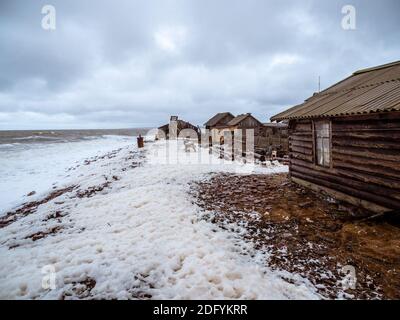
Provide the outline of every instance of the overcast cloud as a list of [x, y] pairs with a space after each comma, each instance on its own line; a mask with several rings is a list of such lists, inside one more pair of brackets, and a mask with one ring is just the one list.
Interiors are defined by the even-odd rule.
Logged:
[[[114, 1], [85, 0], [75, 1], [30, 1], [0, 0], [0, 129], [113, 128], [155, 126], [165, 123], [172, 113], [196, 124], [202, 124], [216, 112], [229, 111], [236, 114], [251, 112], [265, 123], [273, 115], [295, 104], [300, 103], [318, 89], [318, 75], [323, 89], [349, 75], [355, 70], [400, 59], [400, 1], [333, 1], [204, 0]], [[41, 28], [41, 9], [46, 3], [56, 7], [56, 31], [46, 31]], [[341, 28], [342, 8], [347, 3], [356, 7], [357, 29], [345, 31]]]

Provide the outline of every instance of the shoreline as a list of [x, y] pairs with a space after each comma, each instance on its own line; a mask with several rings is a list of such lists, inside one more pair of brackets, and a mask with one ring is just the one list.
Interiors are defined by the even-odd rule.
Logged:
[[33, 143], [31, 142], [27, 144], [19, 143], [18, 145], [2, 148], [0, 151], [0, 175], [2, 179], [0, 183], [0, 214], [12, 210], [24, 202], [39, 201], [54, 190], [54, 187], [61, 188], [63, 184], [66, 186], [73, 176], [68, 169], [73, 166], [75, 166], [87, 159], [101, 155], [118, 148], [133, 144], [137, 139], [123, 136], [108, 136], [100, 138], [88, 138], [77, 141], [59, 142]]
[[[344, 277], [336, 272], [334, 278], [321, 280], [321, 267], [328, 268], [321, 253], [321, 266], [299, 263], [299, 256], [290, 255], [299, 237], [288, 243], [288, 234], [303, 224], [299, 217], [286, 217], [283, 211], [274, 212], [274, 207], [279, 200], [277, 192], [290, 191], [290, 186], [285, 180], [267, 197], [262, 196], [276, 177], [283, 177], [284, 166], [266, 168], [256, 166], [253, 175], [231, 164], [196, 165], [199, 153], [208, 154], [208, 150], [200, 148], [199, 152], [185, 153], [182, 141], [148, 143], [142, 151], [132, 145], [119, 148], [70, 167], [71, 184], [61, 184], [44, 198], [24, 204], [0, 219], [0, 253], [5, 257], [0, 265], [0, 296], [7, 298], [43, 299], [191, 299], [195, 298], [214, 299], [281, 299], [366, 298], [364, 290], [343, 292], [338, 283]], [[41, 269], [46, 264], [54, 265], [58, 277], [56, 290], [40, 289]], [[183, 160], [179, 165], [163, 163], [167, 144], [176, 145], [176, 156]], [[387, 297], [374, 287], [369, 297], [378, 298]], [[271, 217], [269, 222], [260, 218], [255, 212], [269, 212]], [[314, 207], [309, 200], [299, 203], [308, 212]], [[339, 222], [325, 220], [324, 229], [332, 228]], [[16, 266], [26, 264], [26, 258], [31, 261], [26, 270]], [[317, 247], [302, 254], [317, 254]], [[312, 197], [301, 190], [301, 196]], [[307, 272], [301, 272], [301, 266], [306, 266]], [[306, 239], [307, 229], [300, 235]], [[319, 247], [319, 252], [324, 253], [326, 248]], [[332, 264], [329, 270], [334, 274]]]

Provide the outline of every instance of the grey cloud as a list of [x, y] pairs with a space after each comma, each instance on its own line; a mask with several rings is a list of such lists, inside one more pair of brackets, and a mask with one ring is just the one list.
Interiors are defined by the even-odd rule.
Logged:
[[[116, 127], [157, 125], [166, 121], [170, 114], [177, 114], [193, 122], [201, 124], [215, 112], [230, 111], [236, 113], [251, 112], [266, 122], [270, 116], [302, 101], [317, 90], [319, 75], [324, 88], [358, 69], [397, 60], [400, 44], [397, 39], [400, 28], [400, 1], [352, 0], [357, 12], [357, 30], [345, 31], [341, 28], [342, 8], [348, 0], [327, 1], [309, 0], [302, 1], [226, 0], [104, 1], [18, 1], [5, 0], [0, 3], [0, 129], [59, 127]], [[50, 32], [40, 29], [41, 7], [50, 2], [57, 9], [57, 30]]]

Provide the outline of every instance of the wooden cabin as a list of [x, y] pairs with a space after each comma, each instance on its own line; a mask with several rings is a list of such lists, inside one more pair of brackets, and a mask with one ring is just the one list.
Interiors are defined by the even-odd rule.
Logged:
[[216, 129], [226, 128], [228, 122], [235, 118], [230, 112], [224, 112], [222, 113], [218, 113], [210, 119], [204, 124], [205, 128], [209, 130]]
[[[158, 130], [162, 131], [162, 134], [157, 136], [156, 138], [158, 139], [162, 138], [161, 135], [165, 138], [168, 139], [174, 139], [178, 138], [182, 130], [187, 129], [193, 129], [197, 136], [198, 139], [200, 135], [200, 131], [199, 128], [192, 124], [188, 122], [182, 120], [177, 117], [179, 116], [172, 116], [170, 117], [170, 121], [169, 123], [159, 127]], [[195, 137], [190, 137], [193, 138]]]
[[228, 122], [227, 126], [228, 126], [230, 130], [241, 129], [253, 129], [258, 132], [258, 131], [263, 124], [250, 113], [245, 113], [247, 114], [242, 114], [237, 116]]
[[256, 152], [262, 155], [267, 155], [271, 151], [277, 151], [280, 158], [288, 154], [289, 147], [288, 136], [288, 123], [263, 123], [262, 127], [259, 129], [259, 133], [255, 138], [255, 146]]
[[204, 124], [206, 129], [210, 130], [208, 138], [209, 139], [208, 146], [216, 145], [221, 146], [224, 142], [228, 135], [233, 136], [234, 131], [242, 128], [243, 142], [242, 150], [244, 151], [246, 148], [245, 140], [246, 142], [246, 129], [254, 129], [254, 145], [256, 153], [260, 156], [267, 156], [268, 152], [277, 151], [278, 155], [282, 157], [288, 154], [288, 127], [287, 123], [262, 123], [249, 113], [235, 116], [228, 112], [222, 112], [224, 113], [219, 113], [214, 116]]
[[231, 134], [234, 139], [234, 143], [238, 143], [237, 139], [234, 135], [235, 130], [240, 130], [242, 137], [242, 147], [243, 155], [245, 155], [246, 145], [246, 129], [250, 129], [254, 130], [254, 143], [256, 138], [259, 134], [263, 124], [250, 113], [245, 113], [247, 114], [242, 114], [235, 117], [227, 123], [226, 129], [221, 130], [226, 134]]
[[232, 120], [232, 119], [236, 117], [229, 112], [221, 112], [223, 113], [218, 113], [215, 115], [204, 124], [206, 130], [210, 130], [207, 132], [208, 138], [208, 144], [211, 148], [213, 146], [213, 142], [218, 145], [220, 144], [220, 137], [223, 136], [223, 131], [227, 129], [228, 125], [227, 127], [228, 122]]
[[338, 199], [368, 210], [380, 213], [400, 209], [400, 61], [355, 72], [349, 77], [321, 92], [312, 96], [303, 103], [272, 117], [270, 121], [289, 121], [289, 136], [290, 174], [291, 180], [318, 192], [322, 191]]

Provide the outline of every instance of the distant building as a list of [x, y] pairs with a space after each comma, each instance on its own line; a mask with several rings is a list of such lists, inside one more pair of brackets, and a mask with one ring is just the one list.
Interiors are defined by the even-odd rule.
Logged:
[[279, 156], [281, 157], [288, 154], [289, 149], [288, 132], [288, 123], [264, 123], [260, 129], [258, 134], [255, 139], [255, 144], [256, 152], [262, 154], [268, 151], [273, 150], [277, 151]]
[[210, 130], [213, 129], [219, 129], [224, 128], [227, 126], [228, 122], [235, 118], [230, 112], [224, 112], [222, 113], [218, 113], [210, 119], [204, 124], [205, 128]]
[[227, 129], [227, 125], [229, 121], [233, 119], [235, 116], [229, 112], [221, 112], [223, 113], [218, 113], [215, 115], [204, 124], [205, 129], [209, 132], [206, 133], [208, 141], [208, 145], [211, 147], [215, 144], [220, 145], [223, 140], [223, 138], [221, 141], [221, 136], [223, 136], [223, 131]]
[[261, 126], [262, 128], [262, 123], [257, 119], [250, 113], [245, 113], [247, 114], [242, 114], [237, 116], [228, 122], [227, 126], [232, 130], [239, 129], [251, 129], [258, 130]]
[[[235, 118], [228, 122], [228, 129], [233, 133], [237, 130], [241, 130], [242, 138], [242, 150], [244, 155], [246, 151], [247, 145], [248, 140], [247, 139], [247, 134], [248, 134], [247, 130], [252, 130], [254, 135], [253, 136], [253, 143], [252, 147], [255, 147], [255, 142], [261, 131], [262, 126], [263, 126], [261, 122], [257, 119], [250, 113], [245, 113], [247, 114], [242, 114], [235, 117]], [[234, 143], [240, 143], [237, 138], [234, 141]]]
[[[163, 137], [159, 134], [157, 137], [159, 139], [164, 137], [164, 138], [169, 139], [177, 139], [180, 135], [182, 130], [189, 129], [193, 130], [197, 136], [197, 138], [199, 137], [200, 133], [200, 131], [198, 127], [190, 123], [183, 120], [178, 119], [178, 116], [172, 116], [170, 117], [170, 121], [169, 123], [159, 127], [158, 129], [163, 132]], [[195, 138], [192, 135], [191, 138]]]
[[233, 142], [238, 144], [237, 137], [234, 136], [235, 130], [238, 130], [242, 136], [242, 150], [245, 151], [246, 149], [246, 129], [253, 129], [255, 134], [258, 135], [259, 129], [263, 124], [257, 119], [249, 113], [244, 114], [235, 116], [228, 112], [218, 113], [208, 121], [205, 124], [206, 129], [210, 130], [209, 143], [210, 146], [215, 145], [223, 145], [227, 139], [237, 139]]
[[317, 191], [322, 191], [336, 198], [375, 212], [383, 212], [391, 210], [400, 210], [400, 61], [359, 71], [321, 92], [312, 96], [303, 103], [272, 117], [270, 121], [289, 121], [290, 176], [293, 181]]
[[212, 145], [212, 142], [217, 145], [222, 145], [226, 138], [227, 133], [233, 136], [234, 130], [242, 129], [243, 147], [244, 151], [246, 147], [245, 143], [246, 139], [246, 129], [253, 129], [254, 137], [255, 151], [264, 155], [269, 149], [278, 150], [282, 156], [283, 155], [288, 153], [288, 146], [287, 123], [269, 123], [263, 124], [250, 113], [242, 114], [235, 117], [230, 112], [225, 112], [223, 113], [218, 113], [205, 123], [205, 127], [211, 131], [209, 144]]

